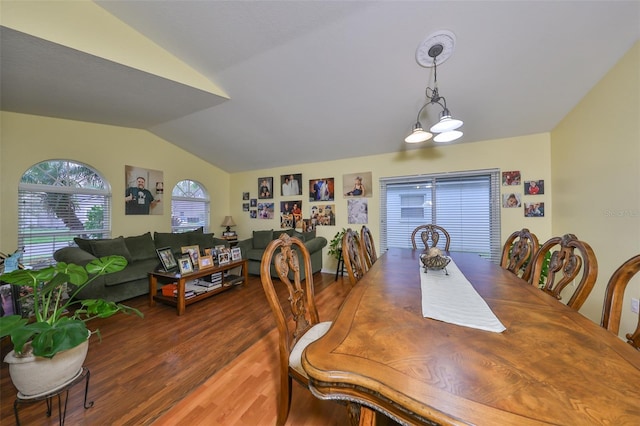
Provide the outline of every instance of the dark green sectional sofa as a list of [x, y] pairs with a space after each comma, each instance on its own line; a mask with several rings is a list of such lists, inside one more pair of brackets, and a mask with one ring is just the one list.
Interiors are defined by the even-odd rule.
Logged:
[[124, 270], [114, 273], [101, 276], [92, 282], [77, 295], [79, 299], [101, 298], [110, 301], [118, 302], [145, 294], [149, 292], [148, 273], [161, 265], [156, 252], [157, 248], [171, 247], [176, 259], [181, 255], [181, 248], [185, 246], [198, 245], [201, 250], [219, 245], [224, 245], [228, 247], [228, 243], [222, 239], [215, 238], [212, 233], [204, 233], [201, 228], [197, 230], [183, 233], [154, 233], [153, 238], [150, 232], [141, 235], [128, 237], [119, 237], [111, 239], [90, 239], [74, 238], [76, 246], [59, 249], [54, 254], [54, 259], [59, 262], [72, 263], [84, 266], [95, 258], [111, 255], [121, 255], [127, 259], [128, 265]]
[[[286, 233], [290, 236], [296, 237], [303, 241], [310, 254], [312, 266], [312, 274], [322, 270], [323, 260], [322, 250], [328, 243], [325, 237], [317, 236], [315, 231], [301, 233], [293, 229], [287, 229], [285, 230], [270, 230], [254, 231], [252, 238], [246, 239], [239, 242], [237, 247], [241, 247], [242, 257], [248, 260], [248, 273], [254, 275], [260, 275], [260, 266], [263, 254], [268, 244], [273, 240], [279, 238], [281, 233]], [[271, 275], [277, 277], [276, 269], [272, 267]], [[301, 261], [301, 274], [304, 274], [304, 266]]]

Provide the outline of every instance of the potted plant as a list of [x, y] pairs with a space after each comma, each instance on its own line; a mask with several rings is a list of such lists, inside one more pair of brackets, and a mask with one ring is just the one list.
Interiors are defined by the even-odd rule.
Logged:
[[331, 241], [330, 240], [328, 253], [337, 260], [339, 259], [342, 248], [342, 240], [346, 230], [344, 227], [342, 230], [336, 233]]
[[[33, 318], [24, 318], [20, 315], [0, 317], [0, 338], [10, 336], [14, 349], [4, 358], [10, 365], [10, 375], [18, 391], [25, 396], [40, 394], [61, 385], [70, 380], [82, 371], [82, 365], [88, 349], [88, 340], [91, 334], [96, 334], [100, 337], [99, 330], [90, 332], [85, 323], [96, 318], [107, 318], [119, 312], [144, 316], [139, 310], [117, 303], [98, 299], [76, 300], [75, 295], [99, 276], [123, 270], [127, 263], [123, 256], [106, 256], [92, 261], [84, 267], [78, 265], [61, 262], [53, 266], [38, 270], [19, 269], [0, 276], [1, 281], [23, 288], [27, 286], [33, 303]], [[52, 373], [54, 383], [46, 385], [42, 374]], [[51, 371], [51, 364], [56, 364], [65, 362], [61, 372]], [[80, 360], [74, 360], [75, 365], [65, 365], [69, 357], [77, 353]], [[68, 289], [67, 284], [71, 284], [69, 297], [64, 297]], [[37, 367], [42, 367], [46, 372], [35, 372]]]

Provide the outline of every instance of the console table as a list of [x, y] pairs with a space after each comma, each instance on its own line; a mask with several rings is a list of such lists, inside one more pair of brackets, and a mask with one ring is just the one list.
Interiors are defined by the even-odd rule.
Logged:
[[[229, 263], [213, 267], [200, 269], [188, 274], [182, 274], [173, 272], [153, 271], [149, 273], [149, 305], [154, 307], [156, 301], [175, 306], [177, 310], [177, 315], [182, 315], [185, 311], [186, 306], [230, 289], [234, 286], [248, 281], [248, 265], [246, 259], [229, 262]], [[223, 278], [222, 286], [217, 288], [208, 290], [200, 294], [187, 298], [185, 297], [187, 281], [194, 280], [202, 277], [220, 272], [224, 275], [225, 272], [238, 267], [242, 267], [242, 275], [229, 275]], [[161, 283], [177, 283], [177, 293], [176, 297], [164, 296], [158, 286], [159, 281]]]

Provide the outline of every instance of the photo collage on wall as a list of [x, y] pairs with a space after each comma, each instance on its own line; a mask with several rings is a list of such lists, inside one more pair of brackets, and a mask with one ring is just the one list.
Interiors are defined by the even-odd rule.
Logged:
[[[279, 183], [274, 183], [274, 177], [258, 177], [257, 182], [257, 198], [251, 198], [251, 192], [242, 192], [242, 210], [248, 213], [251, 219], [271, 219], [280, 218], [280, 227], [284, 229], [293, 228], [309, 231], [314, 229], [318, 226], [335, 226], [337, 210], [335, 200], [336, 189], [334, 177], [320, 177], [308, 180], [308, 216], [305, 212], [302, 195], [304, 187], [301, 173], [290, 173], [281, 175]], [[347, 202], [346, 209], [349, 224], [368, 224], [368, 200], [372, 195], [373, 180], [371, 172], [343, 174], [342, 188], [338, 187], [336, 191], [341, 191]], [[273, 200], [279, 192], [280, 200]], [[274, 186], [279, 185], [280, 189]], [[279, 205], [279, 211], [276, 210]]]
[[[502, 192], [502, 208], [523, 208], [525, 217], [544, 217], [544, 201], [537, 199], [537, 196], [544, 194], [544, 180], [537, 179], [524, 181], [524, 194], [511, 187], [519, 187], [523, 184], [520, 171], [504, 171], [502, 174], [502, 187], [509, 187], [507, 192]], [[523, 201], [523, 196], [526, 197]]]

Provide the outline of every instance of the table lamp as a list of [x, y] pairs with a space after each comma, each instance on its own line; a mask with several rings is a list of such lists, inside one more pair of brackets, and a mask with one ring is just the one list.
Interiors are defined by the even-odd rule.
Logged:
[[232, 216], [225, 216], [225, 217], [221, 225], [221, 226], [226, 227], [225, 235], [226, 233], [227, 235], [232, 233], [229, 227], [236, 226], [235, 222], [233, 221]]

